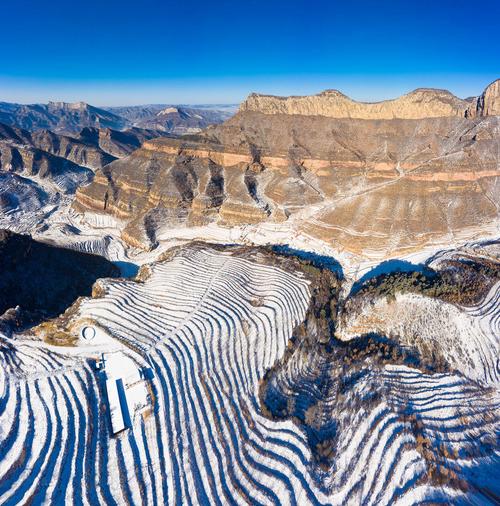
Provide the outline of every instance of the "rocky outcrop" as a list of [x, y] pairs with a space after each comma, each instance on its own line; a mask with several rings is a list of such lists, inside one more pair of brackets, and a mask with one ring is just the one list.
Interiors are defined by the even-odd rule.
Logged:
[[74, 192], [79, 185], [90, 181], [93, 174], [92, 170], [101, 168], [116, 158], [88, 142], [48, 131], [29, 132], [24, 130], [0, 124], [0, 171], [12, 173], [14, 172], [29, 177], [35, 176], [52, 182], [63, 192]]
[[35, 176], [53, 183], [61, 191], [70, 193], [75, 191], [78, 186], [82, 184], [87, 183], [91, 180], [92, 174], [91, 170], [76, 164], [67, 159], [53, 155], [51, 153], [29, 146], [23, 146], [13, 145], [4, 142], [0, 142], [0, 172], [16, 173], [24, 176], [31, 177]]
[[240, 111], [252, 111], [267, 114], [317, 115], [335, 118], [347, 118], [379, 120], [399, 118], [404, 119], [416, 119], [438, 117], [463, 117], [470, 102], [458, 98], [446, 90], [428, 89], [417, 89], [397, 99], [373, 103], [358, 102], [351, 99], [337, 90], [327, 90], [317, 95], [310, 96], [279, 97], [252, 93], [240, 107]]
[[78, 139], [97, 147], [116, 158], [121, 158], [129, 154], [140, 147], [143, 142], [150, 139], [161, 136], [157, 131], [142, 129], [134, 127], [123, 131], [119, 131], [107, 128], [101, 129], [93, 127], [86, 127], [78, 134]]
[[77, 188], [90, 182], [94, 175], [94, 171], [104, 167], [119, 156], [125, 156], [139, 147], [144, 140], [154, 137], [156, 133], [135, 128], [121, 132], [110, 129], [85, 128], [78, 138], [57, 134], [47, 130], [32, 132], [8, 126], [0, 123], [0, 228], [6, 228], [20, 232], [31, 232], [53, 214], [70, 205], [73, 195]]
[[224, 199], [224, 185], [223, 168], [215, 162], [207, 158], [202, 159], [183, 154], [174, 148], [173, 152], [165, 152], [155, 148], [165, 146], [157, 140], [149, 142], [126, 158], [112, 163], [103, 170], [97, 172], [93, 186], [85, 191], [81, 191], [74, 205], [76, 209], [109, 213], [128, 222], [123, 232], [123, 237], [136, 246], [148, 247], [156, 242], [156, 231], [163, 226], [173, 227], [188, 224], [206, 224], [216, 218], [217, 213]]
[[500, 115], [500, 79], [498, 79], [490, 84], [480, 96], [476, 98], [466, 111], [467, 117], [488, 116]]
[[32, 144], [36, 147], [42, 150], [57, 156], [71, 161], [79, 165], [95, 169], [101, 168], [117, 158], [102, 149], [91, 144], [69, 136], [59, 135], [47, 130], [34, 132], [31, 136]]
[[0, 123], [0, 170], [20, 172], [30, 175], [38, 175], [42, 177], [61, 176], [65, 173], [77, 171], [91, 173], [81, 169], [88, 168], [95, 170], [101, 168], [120, 157], [126, 156], [138, 148], [146, 140], [157, 136], [156, 132], [135, 128], [124, 131], [89, 127], [82, 129], [78, 137], [72, 137], [55, 133], [48, 130], [42, 130], [31, 132], [6, 125]]

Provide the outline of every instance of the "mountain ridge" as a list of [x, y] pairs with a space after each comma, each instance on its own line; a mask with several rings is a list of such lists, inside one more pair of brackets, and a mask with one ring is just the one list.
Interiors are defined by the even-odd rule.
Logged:
[[28, 130], [39, 130], [46, 129], [58, 133], [78, 133], [83, 127], [92, 126], [107, 127], [120, 130], [126, 127], [126, 122], [120, 117], [108, 111], [95, 107], [84, 102], [69, 103], [63, 102], [50, 102], [46, 104], [13, 104], [0, 102], [0, 122]]
[[500, 93], [499, 80], [489, 84], [482, 96], [465, 99], [460, 99], [447, 90], [428, 88], [418, 88], [397, 98], [374, 102], [357, 101], [352, 99], [338, 90], [332, 89], [325, 90], [315, 95], [305, 96], [291, 96], [287, 97], [253, 93], [242, 103], [239, 110], [243, 112], [248, 111], [261, 112], [265, 114], [281, 114], [318, 115], [335, 118], [372, 119], [420, 119], [432, 117], [446, 117], [450, 116], [465, 117], [499, 114], [500, 108], [500, 101], [497, 103]]
[[[192, 107], [184, 106], [154, 105], [115, 107], [96, 107], [85, 102], [81, 101], [73, 103], [58, 101], [51, 101], [45, 104], [23, 104], [0, 102], [0, 122], [15, 127], [31, 131], [44, 130], [50, 130], [59, 134], [77, 134], [83, 128], [108, 128], [118, 131], [130, 129], [134, 127], [157, 131], [158, 136], [171, 133], [175, 134], [194, 133], [211, 124], [217, 124], [230, 117], [233, 111], [224, 107], [200, 106]], [[158, 115], [162, 110], [169, 107], [174, 107], [178, 109], [174, 114]]]

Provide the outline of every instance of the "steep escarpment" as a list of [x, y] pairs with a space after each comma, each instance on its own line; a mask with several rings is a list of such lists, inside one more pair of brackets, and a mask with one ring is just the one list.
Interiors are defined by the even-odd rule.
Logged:
[[110, 129], [84, 128], [77, 137], [59, 134], [46, 130], [31, 132], [0, 123], [0, 210], [0, 226], [22, 232], [33, 232], [33, 226], [43, 221], [58, 208], [69, 207], [71, 196], [78, 187], [89, 183], [93, 177], [94, 171], [105, 166], [119, 157], [123, 157], [139, 147], [143, 141], [156, 136], [155, 132], [137, 129], [133, 129], [120, 132]]
[[[46, 182], [64, 193], [73, 193], [77, 187], [90, 181], [95, 169], [101, 168], [116, 158], [89, 143], [67, 136], [61, 135], [45, 130], [32, 133], [24, 130], [0, 124], [0, 171], [6, 178], [11, 177], [14, 173], [30, 179], [34, 177]], [[0, 193], [4, 193], [5, 187], [0, 189]]]
[[81, 188], [74, 205], [77, 210], [86, 211], [105, 212], [127, 221], [127, 225], [123, 231], [123, 237], [132, 244], [147, 247], [156, 243], [156, 232], [162, 227], [170, 227], [208, 224], [215, 219], [225, 198], [223, 170], [222, 166], [207, 158], [194, 157], [174, 150], [171, 154], [155, 149], [158, 140], [152, 144], [148, 143], [128, 157], [115, 162], [96, 174], [95, 180], [91, 187]]
[[31, 147], [71, 161], [79, 165], [95, 169], [101, 168], [116, 159], [127, 155], [139, 147], [146, 140], [158, 137], [158, 133], [154, 131], [136, 128], [121, 131], [105, 128], [84, 127], [76, 136], [58, 134], [48, 130], [39, 130], [32, 132], [0, 123], [0, 142], [21, 147]]
[[143, 142], [147, 140], [165, 135], [157, 131], [138, 128], [133, 127], [125, 130], [119, 131], [108, 128], [87, 127], [82, 129], [78, 135], [78, 139], [84, 142], [92, 145], [102, 150], [107, 153], [115, 159], [124, 157], [140, 147]]
[[53, 155], [51, 153], [28, 146], [19, 146], [8, 143], [0, 142], [0, 171], [7, 174], [18, 173], [31, 178], [35, 176], [52, 183], [63, 192], [74, 192], [79, 185], [89, 182], [92, 176], [92, 171], [73, 162], [64, 158]]
[[[33, 132], [13, 127], [0, 123], [0, 142], [3, 146], [7, 145], [20, 150], [29, 150], [42, 152], [74, 163], [83, 167], [94, 169], [102, 168], [105, 165], [116, 159], [116, 157], [111, 155], [107, 150], [103, 149], [83, 133], [88, 129], [83, 129], [79, 137], [75, 137], [58, 134], [48, 130], [40, 130]], [[137, 139], [131, 147], [131, 150], [138, 146]], [[98, 135], [99, 130], [95, 129]]]
[[117, 158], [99, 147], [72, 137], [56, 134], [48, 130], [41, 130], [31, 134], [32, 144], [37, 148], [57, 156], [71, 161], [79, 165], [96, 169], [101, 168]]
[[[156, 137], [156, 133], [147, 130], [133, 129], [120, 132], [110, 129], [84, 128], [77, 137], [57, 134], [48, 130], [39, 130], [32, 132], [0, 123], [0, 175], [2, 182], [0, 189], [1, 207], [4, 213], [23, 211], [33, 214], [39, 212], [43, 215], [43, 205], [57, 204], [60, 194], [65, 195], [72, 194], [79, 186], [89, 183], [93, 176], [93, 171], [103, 167], [119, 157], [125, 156], [139, 147], [144, 140]], [[15, 225], [16, 219], [12, 214], [10, 224], [3, 220], [3, 226]], [[3, 213], [2, 217], [9, 221], [7, 216]]]
[[481, 95], [474, 100], [468, 108], [466, 112], [467, 117], [488, 116], [500, 115], [500, 79], [498, 79], [490, 84]]
[[488, 86], [480, 96], [462, 100], [446, 90], [420, 88], [395, 99], [372, 103], [355, 101], [336, 90], [327, 90], [314, 96], [300, 96], [282, 97], [252, 93], [240, 106], [240, 112], [251, 111], [267, 114], [316, 115], [334, 118], [346, 118], [380, 120], [385, 119], [418, 119], [440, 117], [461, 117], [494, 116], [500, 114], [500, 80], [496, 80]]

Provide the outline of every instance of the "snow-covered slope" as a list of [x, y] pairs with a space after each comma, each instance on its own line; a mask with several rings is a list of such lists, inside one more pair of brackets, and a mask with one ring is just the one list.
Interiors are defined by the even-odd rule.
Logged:
[[[345, 380], [341, 398], [323, 398], [324, 412], [343, 428], [334, 439], [335, 469], [320, 470], [314, 464], [310, 442], [296, 419], [275, 419], [264, 413], [260, 391], [268, 369], [282, 361], [295, 328], [306, 318], [314, 287], [306, 271], [275, 260], [266, 253], [232, 248], [216, 249], [198, 244], [181, 248], [142, 270], [138, 280], [101, 280], [94, 289], [94, 297], [82, 301], [54, 325], [63, 333], [80, 336], [77, 347], [52, 347], [28, 336], [0, 340], [0, 504], [48, 503], [123, 504], [414, 504], [423, 501], [460, 503], [495, 501], [499, 466], [497, 441], [499, 396], [494, 384], [486, 389], [463, 372], [432, 373], [399, 364], [362, 362], [365, 373]], [[296, 362], [298, 369], [291, 369], [289, 386], [298, 399], [309, 395], [304, 389], [329, 393], [316, 379], [319, 371]], [[117, 382], [129, 428], [113, 436], [105, 377]], [[495, 306], [498, 289], [484, 303], [489, 315], [498, 313]], [[470, 309], [468, 317], [483, 321], [483, 310]], [[498, 314], [487, 332], [498, 327]], [[38, 334], [55, 331], [45, 326]]]

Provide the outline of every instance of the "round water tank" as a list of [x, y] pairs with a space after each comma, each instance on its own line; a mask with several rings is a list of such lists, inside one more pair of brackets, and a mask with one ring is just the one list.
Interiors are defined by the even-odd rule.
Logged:
[[96, 329], [91, 326], [87, 326], [82, 328], [81, 333], [82, 338], [89, 341], [93, 339], [95, 339], [94, 338], [96, 334]]

